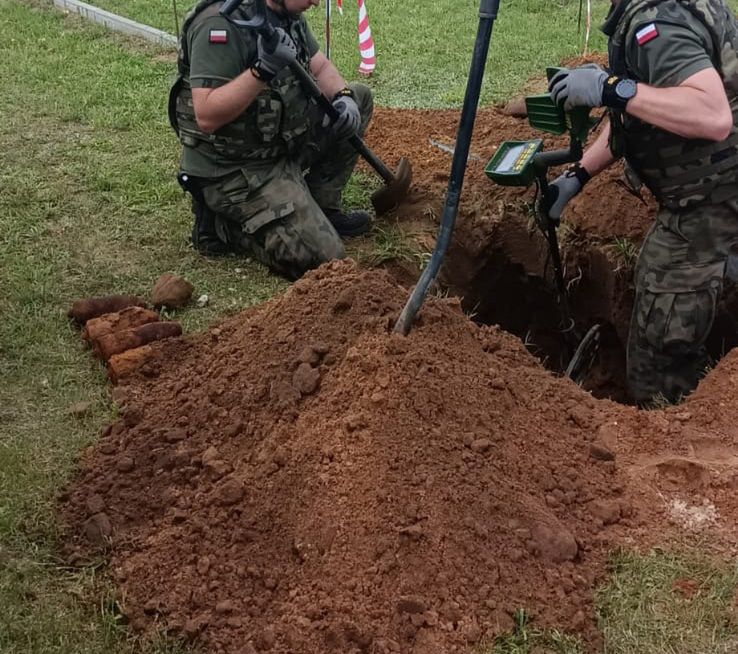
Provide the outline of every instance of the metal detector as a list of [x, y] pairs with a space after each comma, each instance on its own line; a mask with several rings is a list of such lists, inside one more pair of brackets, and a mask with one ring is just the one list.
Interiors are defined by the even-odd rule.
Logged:
[[[501, 144], [496, 153], [485, 168], [486, 175], [497, 184], [508, 186], [528, 186], [535, 181], [540, 192], [535, 207], [536, 224], [546, 238], [553, 269], [561, 318], [561, 330], [569, 360], [564, 373], [578, 383], [583, 380], [594, 361], [599, 349], [601, 337], [601, 326], [595, 323], [582, 338], [578, 332], [571, 312], [561, 259], [557, 233], [559, 220], [550, 216], [551, 201], [549, 192], [548, 173], [549, 168], [579, 161], [583, 153], [583, 145], [591, 129], [598, 122], [589, 116], [590, 109], [583, 106], [567, 113], [555, 104], [548, 93], [526, 98], [526, 105], [530, 126], [558, 135], [568, 132], [570, 136], [570, 147], [544, 153], [542, 139], [526, 141], [507, 141]], [[550, 67], [547, 71], [550, 79], [559, 69]]]

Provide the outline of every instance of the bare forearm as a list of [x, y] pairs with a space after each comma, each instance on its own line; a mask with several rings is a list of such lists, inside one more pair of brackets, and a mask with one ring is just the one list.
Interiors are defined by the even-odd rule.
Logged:
[[595, 141], [585, 152], [580, 163], [591, 176], [594, 177], [612, 164], [616, 160], [609, 147], [610, 129], [610, 124], [608, 120]]
[[322, 55], [317, 55], [311, 62], [311, 70], [316, 79], [318, 86], [324, 95], [330, 99], [347, 86], [346, 82], [332, 63]]
[[249, 69], [223, 86], [213, 89], [197, 88], [193, 89], [193, 103], [196, 116], [199, 127], [207, 133], [211, 133], [234, 120], [246, 110], [267, 85], [255, 77]]
[[635, 97], [628, 104], [626, 109], [628, 113], [648, 123], [686, 138], [695, 138], [721, 141], [727, 137], [732, 127], [733, 119], [728, 103], [715, 93], [709, 93], [704, 90], [683, 85], [669, 88], [658, 88], [639, 83]]

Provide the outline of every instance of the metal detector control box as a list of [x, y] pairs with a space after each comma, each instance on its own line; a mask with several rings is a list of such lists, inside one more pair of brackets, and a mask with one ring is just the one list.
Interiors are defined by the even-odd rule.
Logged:
[[533, 164], [534, 156], [544, 147], [541, 139], [527, 141], [507, 141], [501, 144], [496, 153], [486, 167], [485, 172], [488, 177], [498, 184], [508, 186], [529, 186], [535, 179], [535, 170]]
[[[596, 122], [590, 116], [590, 109], [586, 107], [579, 107], [567, 112], [553, 102], [549, 93], [526, 97], [525, 101], [529, 124], [533, 127], [550, 134], [559, 135], [569, 132], [573, 140], [584, 143], [590, 130]], [[536, 154], [543, 150], [543, 144], [541, 138], [528, 141], [507, 141], [502, 143], [485, 169], [486, 175], [497, 184], [509, 186], [528, 186], [535, 181], [537, 174], [534, 158]], [[549, 79], [560, 69], [550, 67], [547, 71]]]

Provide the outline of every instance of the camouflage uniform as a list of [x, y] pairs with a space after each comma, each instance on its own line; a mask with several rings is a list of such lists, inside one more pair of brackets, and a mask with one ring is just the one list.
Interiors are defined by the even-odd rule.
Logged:
[[[195, 120], [191, 88], [218, 88], [239, 75], [257, 61], [257, 32], [236, 27], [219, 15], [220, 0], [202, 0], [184, 19], [179, 52], [179, 74], [170, 94], [170, 118], [183, 146], [180, 170], [196, 181], [205, 207], [214, 213], [217, 234], [232, 250], [251, 255], [286, 277], [295, 278], [328, 260], [345, 257], [343, 243], [323, 211], [340, 208], [341, 195], [359, 156], [348, 141], [334, 142], [322, 126], [323, 114], [289, 68], [284, 69], [237, 119], [210, 135], [200, 130]], [[270, 20], [290, 33], [298, 48], [298, 61], [308, 70], [310, 60], [318, 51], [318, 45], [303, 17], [280, 17], [269, 11]], [[360, 135], [364, 133], [373, 112], [372, 92], [364, 85], [351, 84], [362, 118]], [[233, 17], [247, 20], [253, 16], [255, 0], [245, 0]], [[213, 30], [226, 33], [226, 41], [210, 42]]]
[[[635, 276], [636, 294], [627, 349], [628, 386], [635, 400], [644, 405], [661, 396], [674, 403], [694, 389], [709, 363], [705, 344], [714, 319], [725, 276], [727, 258], [732, 248], [738, 246], [738, 133], [735, 127], [728, 138], [720, 143], [685, 138], [649, 125], [626, 113], [611, 110], [612, 154], [625, 157], [628, 168], [654, 193], [661, 206], [641, 250]], [[738, 124], [738, 23], [721, 0], [622, 0], [614, 7], [603, 29], [610, 38], [609, 53], [611, 72], [658, 87], [674, 87], [701, 70], [713, 67], [721, 74], [734, 117], [734, 124]], [[639, 46], [636, 32], [654, 23], [658, 35]]]

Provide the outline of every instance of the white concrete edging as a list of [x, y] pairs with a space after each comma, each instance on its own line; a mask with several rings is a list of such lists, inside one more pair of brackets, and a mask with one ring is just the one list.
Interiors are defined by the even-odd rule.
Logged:
[[87, 19], [101, 24], [111, 30], [143, 38], [150, 41], [169, 46], [177, 47], [177, 37], [161, 30], [136, 22], [77, 0], [53, 0], [55, 6], [61, 9], [77, 13]]

